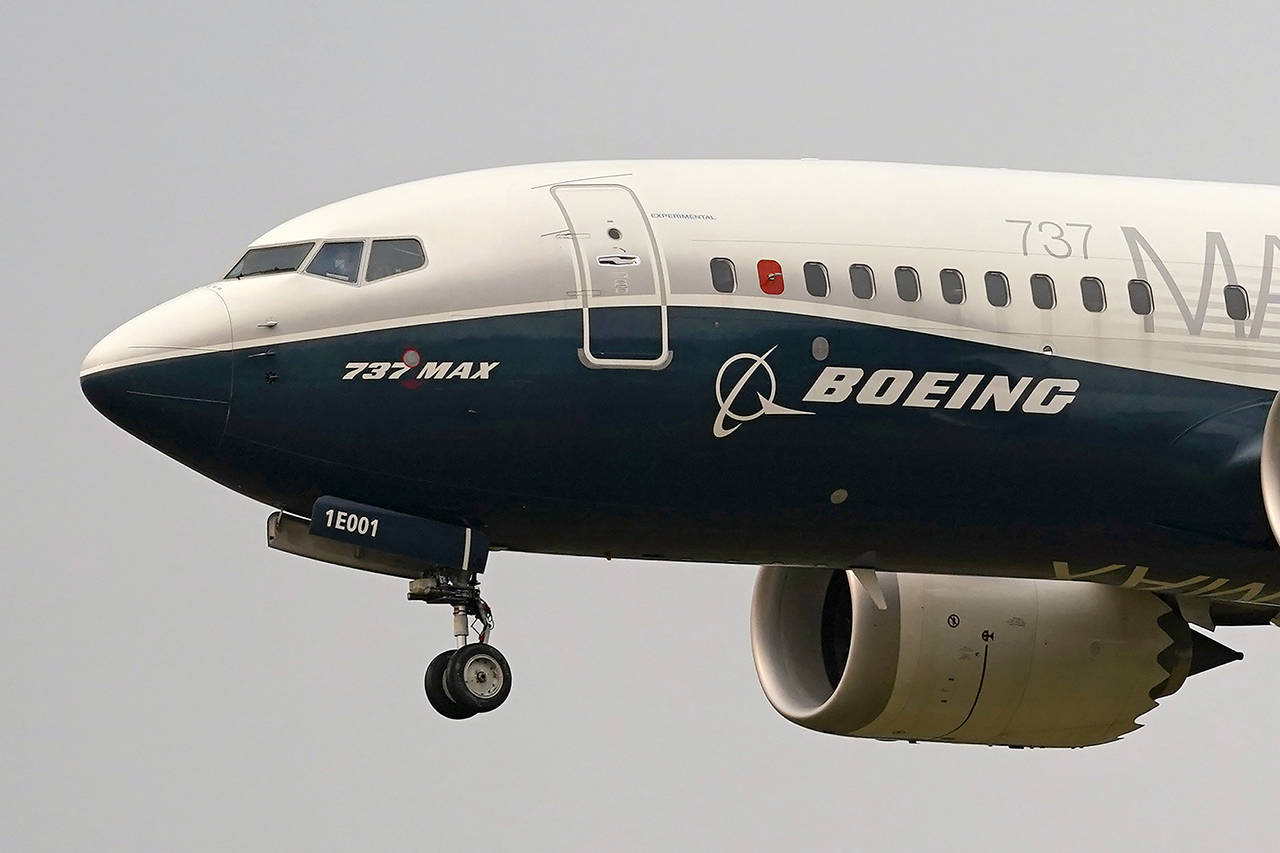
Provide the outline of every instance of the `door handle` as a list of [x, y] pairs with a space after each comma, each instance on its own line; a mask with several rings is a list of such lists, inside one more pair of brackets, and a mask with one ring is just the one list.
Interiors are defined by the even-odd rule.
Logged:
[[618, 254], [616, 255], [606, 255], [598, 256], [596, 260], [599, 265], [606, 266], [634, 266], [640, 264], [640, 257], [633, 255]]

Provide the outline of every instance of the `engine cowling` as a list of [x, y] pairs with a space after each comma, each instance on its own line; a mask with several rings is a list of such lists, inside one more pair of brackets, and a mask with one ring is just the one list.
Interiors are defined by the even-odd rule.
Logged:
[[1259, 455], [1259, 466], [1261, 477], [1261, 486], [1264, 509], [1271, 532], [1276, 541], [1280, 543], [1280, 394], [1277, 394], [1269, 409], [1264, 427]]
[[1136, 718], [1155, 707], [1157, 699], [1177, 691], [1188, 675], [1241, 656], [1193, 630], [1168, 603], [1151, 593], [1069, 581], [877, 573], [871, 594], [852, 572], [767, 565], [758, 574], [752, 604], [752, 647], [758, 676], [768, 700], [786, 719], [810, 729], [847, 736], [1042, 747], [1078, 747], [1109, 742], [1139, 727]]

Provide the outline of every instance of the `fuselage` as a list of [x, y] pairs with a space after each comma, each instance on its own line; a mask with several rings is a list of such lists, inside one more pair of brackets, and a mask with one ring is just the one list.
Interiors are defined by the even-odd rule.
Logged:
[[[495, 547], [534, 552], [1032, 577], [1071, 577], [1225, 599], [1280, 604], [1280, 567], [1258, 487], [1262, 430], [1280, 382], [1280, 294], [1272, 293], [1280, 188], [991, 170], [809, 161], [619, 161], [524, 166], [439, 177], [377, 191], [312, 211], [269, 231], [251, 247], [300, 246], [296, 269], [225, 279], [181, 296], [113, 332], [87, 357], [81, 382], [95, 405], [124, 428], [222, 484], [289, 513], [308, 518], [322, 494], [486, 529]], [[374, 240], [420, 240], [422, 265], [368, 282]], [[331, 243], [363, 243], [355, 280], [307, 272]]]

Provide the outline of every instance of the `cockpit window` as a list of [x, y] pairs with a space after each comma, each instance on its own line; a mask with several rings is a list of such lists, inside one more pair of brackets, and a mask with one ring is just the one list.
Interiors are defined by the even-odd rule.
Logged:
[[422, 267], [426, 262], [422, 245], [416, 238], [373, 240], [365, 280], [369, 282]]
[[306, 271], [311, 274], [348, 283], [355, 283], [358, 276], [363, 246], [363, 242], [353, 241], [349, 242], [330, 242], [323, 245]]
[[224, 278], [230, 279], [273, 273], [296, 271], [316, 244], [309, 242], [294, 244], [250, 249]]

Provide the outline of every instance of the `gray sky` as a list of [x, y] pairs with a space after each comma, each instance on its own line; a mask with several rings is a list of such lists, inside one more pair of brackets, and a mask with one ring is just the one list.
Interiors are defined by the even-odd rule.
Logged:
[[6, 263], [3, 569], [0, 590], [0, 847], [7, 849], [429, 849], [639, 848], [1048, 850], [1254, 847], [1274, 836], [1274, 769], [1280, 762], [1280, 631], [1219, 631], [1247, 660], [1194, 678], [1121, 744], [1072, 752], [875, 743], [820, 735], [789, 725], [768, 706], [753, 675], [747, 628], [752, 569], [496, 554], [485, 580], [501, 646], [515, 667], [513, 695], [502, 711], [460, 725], [434, 716], [421, 693], [421, 669], [450, 640], [447, 613], [404, 600], [404, 583], [267, 551], [264, 508], [190, 473], [101, 419], [80, 396], [76, 370], [88, 347], [122, 320], [227, 270], [249, 240], [290, 215], [378, 186], [470, 168], [553, 159], [690, 154], [882, 159], [1280, 183], [1272, 4], [819, 3], [409, 4], [395, 11], [311, 0], [300, 3], [21, 4], [8, 9], [0, 36], [0, 243]]

